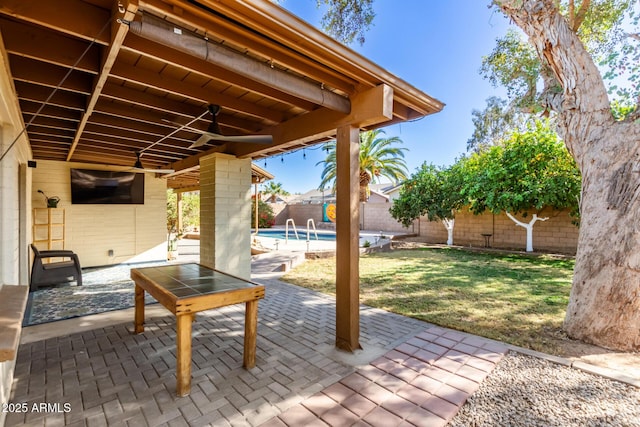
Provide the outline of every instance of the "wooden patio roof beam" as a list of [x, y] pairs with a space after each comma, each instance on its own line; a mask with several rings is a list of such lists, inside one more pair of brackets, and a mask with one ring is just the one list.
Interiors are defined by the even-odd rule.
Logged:
[[343, 113], [348, 113], [351, 108], [349, 99], [324, 89], [313, 83], [302, 79], [236, 52], [218, 44], [209, 42], [198, 36], [184, 32], [177, 35], [173, 24], [144, 14], [142, 22], [136, 21], [130, 23], [131, 31], [144, 38], [184, 52], [276, 89], [289, 94]]
[[383, 84], [359, 94], [352, 98], [352, 112], [348, 114], [342, 114], [338, 112], [326, 109], [319, 109], [292, 119], [267, 131], [273, 134], [273, 143], [268, 145], [244, 144], [236, 149], [235, 155], [239, 157], [255, 157], [279, 149], [283, 149], [321, 138], [335, 135], [338, 128], [345, 125], [352, 125], [360, 128], [389, 121], [393, 118], [393, 90], [390, 86]]
[[278, 64], [324, 83], [329, 86], [350, 94], [355, 92], [356, 81], [346, 77], [327, 66], [308, 57], [299, 55], [286, 46], [251, 31], [239, 32], [237, 26], [234, 22], [209, 12], [196, 5], [173, 0], [140, 0], [141, 8], [158, 16], [167, 16], [178, 22], [182, 22], [210, 35], [217, 37], [249, 51], [255, 52], [264, 57], [272, 60]]
[[359, 90], [386, 82], [393, 84], [397, 97], [403, 101], [408, 106], [422, 115], [432, 114], [441, 110], [445, 106], [440, 101], [420, 91], [408, 83], [395, 76], [363, 56], [355, 52], [328, 36], [316, 30], [309, 24], [280, 7], [269, 2], [255, 2], [251, 0], [199, 0], [206, 6], [249, 26], [255, 31], [276, 41], [286, 46], [295, 45], [297, 49], [309, 57], [320, 63], [331, 64], [332, 68], [343, 75], [360, 82]]
[[314, 109], [315, 105], [312, 103], [262, 84], [213, 64], [176, 50], [175, 50], [132, 34], [128, 36], [122, 48], [129, 50], [138, 54], [143, 55], [191, 72], [203, 75], [210, 79], [243, 88], [279, 102], [285, 102], [308, 111]]
[[[79, 124], [77, 130], [76, 135], [67, 155], [67, 161], [70, 160], [86, 125], [100, 96], [100, 94], [108, 78], [124, 39], [129, 29], [127, 25], [118, 23], [117, 18], [123, 19], [127, 21], [132, 20], [136, 15], [138, 8], [137, 0], [121, 0], [114, 3], [112, 12], [111, 33], [111, 37], [110, 44], [104, 53], [101, 70], [95, 81], [92, 93], [88, 100], [87, 107]], [[124, 13], [120, 10], [124, 7]]]

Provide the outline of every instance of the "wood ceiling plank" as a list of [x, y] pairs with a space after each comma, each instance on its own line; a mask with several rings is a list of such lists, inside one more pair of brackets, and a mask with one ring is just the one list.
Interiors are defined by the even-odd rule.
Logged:
[[162, 91], [172, 93], [179, 96], [187, 97], [193, 100], [220, 105], [226, 108], [252, 115], [259, 118], [266, 120], [274, 124], [283, 120], [283, 114], [269, 109], [263, 108], [247, 102], [222, 94], [210, 92], [203, 89], [165, 78], [161, 75], [147, 71], [137, 67], [131, 67], [120, 64], [116, 64], [111, 71], [113, 75], [124, 80], [147, 85]]
[[109, 10], [103, 9], [80, 0], [33, 1], [17, 0], [1, 0], [0, 5], [0, 14], [6, 15], [87, 40], [95, 40], [101, 44], [109, 44], [109, 33], [99, 35], [99, 31], [110, 18]]
[[162, 121], [162, 116], [157, 113], [144, 109], [137, 108], [120, 103], [119, 102], [107, 101], [102, 96], [103, 100], [99, 102], [94, 109], [94, 112], [120, 119], [127, 120], [132, 120], [138, 123], [159, 126], [163, 129], [157, 131], [161, 134], [164, 134], [174, 130], [176, 126]]
[[10, 59], [12, 74], [15, 80], [39, 85], [48, 87], [52, 89], [58, 87], [62, 90], [78, 93], [83, 95], [87, 95], [91, 93], [91, 76], [78, 71], [71, 72], [62, 83], [69, 70], [59, 66], [38, 61], [30, 58], [12, 55]]
[[76, 129], [73, 122], [62, 120], [56, 118], [52, 118], [40, 116], [37, 116], [31, 123], [29, 128], [34, 127], [53, 129], [58, 129], [67, 131]]
[[[65, 120], [73, 122], [77, 122], [80, 120], [80, 116], [79, 112], [53, 106], [45, 106], [39, 113], [40, 116], [50, 118], [56, 118], [61, 120]], [[22, 100], [20, 103], [21, 110], [25, 118], [33, 116], [40, 108], [41, 104], [26, 100]], [[24, 122], [28, 122], [27, 118]]]
[[53, 143], [65, 144], [67, 149], [71, 142], [70, 138], [59, 137], [47, 135], [46, 137], [42, 137], [38, 135], [30, 134], [29, 139], [32, 146], [35, 144], [44, 142]]
[[[77, 150], [78, 154], [82, 152], [87, 153], [94, 153], [98, 155], [103, 154], [107, 154], [135, 160], [136, 159], [135, 154], [136, 150], [131, 149], [127, 150], [117, 147], [107, 145], [103, 145], [99, 147], [88, 145], [81, 141], [78, 145]], [[151, 154], [145, 151], [144, 158], [148, 161], [154, 161], [159, 165], [176, 160], [181, 157], [175, 154], [174, 155], [160, 154]]]
[[[51, 89], [43, 86], [39, 86], [23, 82], [17, 81], [15, 83], [16, 91], [20, 100], [25, 100], [34, 102], [41, 104], [46, 101], [52, 91]], [[61, 91], [57, 91], [51, 98], [47, 104], [77, 111], [84, 111], [86, 97], [75, 93]]]
[[[155, 140], [161, 138], [175, 130], [175, 127], [164, 126], [157, 124], [147, 124], [131, 118], [123, 118], [110, 115], [98, 114], [94, 114], [88, 123], [128, 132], [134, 132], [148, 136]], [[180, 138], [173, 135], [172, 140], [181, 141], [186, 144], [192, 142], [192, 139]]]
[[100, 59], [100, 51], [98, 45], [93, 46], [85, 53], [87, 46], [86, 42], [61, 35], [47, 30], [18, 23], [0, 18], [0, 31], [2, 32], [7, 52], [16, 55], [30, 58], [67, 68], [73, 68], [91, 74], [98, 74]]
[[118, 85], [107, 83], [101, 95], [106, 98], [130, 104], [133, 106], [155, 110], [162, 113], [179, 116], [187, 118], [193, 118], [199, 116], [206, 108], [206, 102], [200, 101], [201, 106], [174, 101], [165, 97], [160, 97], [144, 92]]
[[85, 135], [92, 135], [110, 137], [114, 137], [128, 141], [137, 141], [150, 144], [158, 140], [152, 136], [142, 133], [137, 132], [132, 129], [118, 129], [110, 127], [106, 127], [99, 124], [89, 123], [85, 128], [83, 136]]

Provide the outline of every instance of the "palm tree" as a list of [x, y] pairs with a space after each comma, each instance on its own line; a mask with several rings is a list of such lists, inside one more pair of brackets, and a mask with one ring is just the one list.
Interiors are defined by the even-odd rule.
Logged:
[[273, 195], [283, 195], [285, 196], [291, 194], [283, 189], [283, 184], [279, 182], [277, 184], [273, 181], [269, 181], [269, 183], [264, 185], [263, 190], [265, 193], [269, 193]]
[[[398, 182], [407, 178], [407, 169], [404, 159], [404, 152], [408, 149], [392, 145], [401, 144], [402, 140], [396, 136], [388, 138], [381, 137], [386, 133], [379, 129], [360, 133], [360, 151], [359, 155], [360, 173], [360, 201], [367, 201], [369, 193], [369, 183], [384, 176], [394, 182]], [[320, 191], [330, 187], [335, 190], [337, 172], [336, 163], [336, 140], [324, 144], [328, 154], [324, 161], [320, 161], [315, 165], [324, 164], [324, 169], [321, 175], [322, 180], [319, 187]]]

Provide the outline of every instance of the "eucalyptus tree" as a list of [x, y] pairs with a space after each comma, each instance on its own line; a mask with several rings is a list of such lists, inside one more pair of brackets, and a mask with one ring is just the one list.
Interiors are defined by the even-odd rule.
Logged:
[[[574, 158], [582, 175], [580, 215], [581, 223], [573, 284], [564, 324], [565, 329], [569, 336], [606, 347], [624, 350], [640, 350], [640, 235], [638, 231], [638, 213], [640, 209], [640, 174], [637, 167], [640, 157], [640, 125], [637, 105], [621, 118], [612, 114], [608, 88], [598, 65], [611, 66], [605, 77], [625, 74], [612, 68], [628, 60], [626, 94], [629, 100], [638, 101], [638, 32], [636, 24], [630, 37], [626, 37], [619, 24], [638, 7], [637, 1], [609, 0], [560, 1], [555, 0], [493, 0], [494, 4], [522, 29], [541, 63], [542, 92], [536, 94], [537, 104], [542, 112], [553, 111], [557, 114], [557, 131]], [[617, 46], [609, 43], [616, 40], [620, 42]]]

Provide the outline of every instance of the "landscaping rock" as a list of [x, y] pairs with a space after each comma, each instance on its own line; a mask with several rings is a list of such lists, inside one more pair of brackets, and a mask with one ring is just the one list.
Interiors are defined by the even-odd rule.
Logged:
[[515, 353], [509, 353], [455, 416], [449, 425], [453, 427], [482, 426], [539, 426], [543, 427], [558, 426], [568, 427], [599, 426], [619, 426], [640, 427], [640, 388], [615, 381], [540, 359]]

